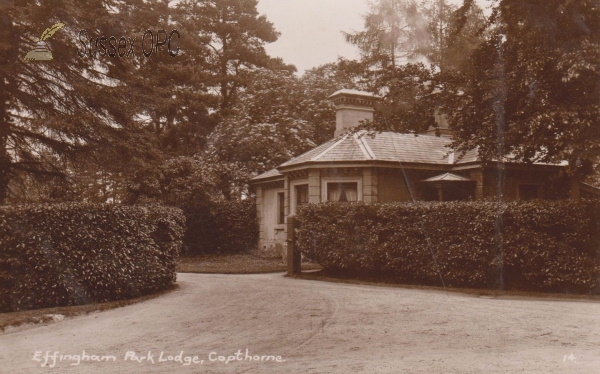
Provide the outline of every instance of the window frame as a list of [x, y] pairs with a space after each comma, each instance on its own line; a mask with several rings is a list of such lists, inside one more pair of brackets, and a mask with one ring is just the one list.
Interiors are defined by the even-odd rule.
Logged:
[[362, 177], [350, 176], [347, 177], [341, 176], [337, 177], [327, 177], [321, 178], [321, 202], [328, 202], [327, 198], [328, 196], [328, 184], [351, 183], [357, 183], [357, 201], [359, 202], [363, 201], [363, 190]]
[[310, 189], [308, 179], [301, 179], [303, 180], [298, 180], [290, 182], [289, 186], [290, 202], [290, 207], [289, 214], [296, 214], [297, 200], [296, 187], [300, 185], [306, 185], [308, 190], [309, 195], [310, 193]]
[[285, 223], [285, 191], [280, 191], [282, 192], [277, 192], [277, 216], [276, 214], [277, 222], [276, 220], [277, 225], [281, 225]]

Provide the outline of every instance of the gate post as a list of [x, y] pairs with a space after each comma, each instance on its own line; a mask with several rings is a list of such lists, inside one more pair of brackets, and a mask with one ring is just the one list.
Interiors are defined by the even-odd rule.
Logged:
[[292, 214], [287, 217], [287, 270], [289, 277], [301, 273], [301, 256], [296, 246], [296, 242], [295, 233], [294, 229], [296, 224], [296, 216]]

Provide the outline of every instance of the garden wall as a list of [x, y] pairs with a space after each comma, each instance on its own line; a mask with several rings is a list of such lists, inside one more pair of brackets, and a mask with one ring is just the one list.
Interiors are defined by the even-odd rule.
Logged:
[[548, 201], [535, 201], [526, 203], [508, 203], [480, 202], [345, 204], [333, 203], [305, 206], [299, 213], [298, 245], [303, 254], [328, 269], [341, 270], [347, 274], [354, 273], [387, 277], [402, 282], [433, 285], [441, 285], [440, 273], [446, 286], [589, 293], [598, 292], [600, 239], [600, 207], [598, 202]]
[[1, 312], [38, 308], [92, 303], [136, 297], [168, 288], [176, 279], [176, 270], [185, 224], [185, 218], [179, 209], [156, 206], [130, 206], [74, 204], [46, 205], [0, 207], [0, 308]]

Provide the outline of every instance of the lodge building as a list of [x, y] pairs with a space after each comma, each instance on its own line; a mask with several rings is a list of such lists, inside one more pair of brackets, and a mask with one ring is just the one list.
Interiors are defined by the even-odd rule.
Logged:
[[451, 142], [451, 135], [442, 117], [436, 118], [439, 128], [422, 134], [403, 134], [391, 132], [371, 133], [361, 132], [353, 134], [347, 130], [358, 125], [363, 120], [372, 120], [377, 97], [371, 93], [353, 90], [340, 90], [329, 97], [336, 105], [336, 129], [333, 139], [252, 179], [251, 183], [256, 192], [256, 204], [260, 235], [258, 248], [265, 249], [272, 247], [284, 249], [286, 236], [285, 229], [286, 216], [295, 213], [302, 204], [333, 201], [342, 202], [390, 202], [476, 200], [501, 197], [506, 200], [552, 199], [584, 196], [588, 194], [598, 195], [598, 190], [581, 182], [569, 180], [565, 172], [567, 163], [555, 164], [504, 162], [500, 179], [498, 162], [484, 162], [479, 158], [477, 150], [467, 152], [462, 158], [455, 155], [448, 146]]

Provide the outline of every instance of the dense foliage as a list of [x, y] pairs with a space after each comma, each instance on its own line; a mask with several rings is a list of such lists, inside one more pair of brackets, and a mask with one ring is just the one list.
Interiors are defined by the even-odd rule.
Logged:
[[481, 157], [487, 160], [503, 160], [507, 158], [524, 162], [569, 162], [570, 173], [583, 177], [590, 173], [600, 158], [599, 107], [600, 35], [600, 6], [597, 1], [498, 0], [493, 3], [491, 15], [486, 19], [474, 0], [464, 0], [459, 7], [444, 0], [424, 1], [421, 6], [411, 0], [376, 0], [365, 17], [364, 30], [346, 34], [346, 39], [361, 51], [360, 61], [352, 65], [354, 72], [364, 80], [369, 90], [384, 96], [372, 127], [379, 130], [421, 132], [437, 124], [433, 121], [435, 114], [445, 114], [454, 136], [453, 148], [460, 153], [477, 148]]
[[450, 83], [455, 83], [456, 79], [465, 69], [472, 51], [485, 40], [483, 32], [485, 20], [482, 10], [473, 0], [467, 0], [459, 7], [445, 0], [428, 0], [421, 2], [410, 0], [379, 0], [373, 2], [370, 10], [364, 17], [364, 30], [345, 34], [347, 41], [356, 46], [362, 54], [359, 60], [344, 62], [343, 67], [360, 82], [363, 89], [374, 92], [383, 97], [376, 109], [375, 121], [364, 125], [375, 130], [419, 133], [438, 126], [433, 117], [440, 112]]
[[225, 198], [249, 193], [248, 182], [251, 178], [275, 167], [291, 158], [304, 152], [332, 138], [335, 127], [335, 109], [333, 103], [326, 98], [339, 89], [353, 87], [353, 83], [336, 64], [328, 64], [308, 71], [300, 78], [287, 71], [274, 71], [266, 69], [258, 69], [247, 75], [250, 82], [243, 91], [238, 94], [237, 102], [231, 106], [228, 117], [224, 119], [209, 136], [207, 148], [203, 154], [203, 163], [215, 165], [213, 169], [221, 179], [229, 182], [229, 191], [221, 189]]
[[[373, 0], [361, 30], [345, 32], [346, 40], [358, 48], [361, 58], [357, 61], [342, 60], [307, 71], [301, 78], [292, 74], [296, 68], [268, 55], [264, 46], [278, 39], [277, 27], [257, 11], [257, 0], [189, 0], [174, 2], [159, 0], [96, 1], [84, 4], [63, 0], [21, 1], [6, 9], [0, 19], [0, 202], [78, 201], [93, 202], [125, 201], [124, 192], [145, 182], [136, 177], [144, 173], [157, 174], [173, 158], [194, 157], [218, 174], [223, 192], [216, 198], [233, 199], [245, 195], [249, 178], [332, 137], [335, 118], [333, 105], [325, 99], [338, 88], [359, 88], [383, 95], [372, 126], [383, 131], [420, 132], [436, 125], [433, 116], [444, 112], [454, 133], [458, 152], [477, 147], [484, 158], [497, 160], [508, 154], [522, 161], [570, 161], [571, 169], [585, 175], [600, 156], [598, 127], [599, 7], [593, 0], [578, 1], [500, 0], [492, 2], [493, 14], [486, 19], [474, 0], [464, 0], [461, 5], [445, 0]], [[77, 55], [77, 32], [85, 28], [91, 37], [115, 35], [140, 36], [145, 30], [178, 29], [182, 37], [175, 42], [182, 52], [174, 58], [165, 52], [148, 58], [139, 53], [126, 59]], [[47, 41], [56, 58], [51, 62], [26, 63], [21, 59], [33, 46], [44, 28], [60, 20], [67, 25]]]
[[257, 8], [258, 0], [184, 0], [176, 4], [178, 17], [190, 32], [196, 40], [197, 44], [207, 48], [205, 58], [208, 63], [204, 72], [219, 89], [221, 108], [226, 109], [234, 102], [236, 93], [248, 81], [243, 78], [244, 72], [260, 67], [295, 68], [286, 66], [278, 59], [272, 59], [266, 52], [264, 47], [265, 43], [275, 42], [279, 36], [272, 23], [268, 21], [265, 15], [259, 15]]
[[488, 22], [486, 39], [474, 51], [465, 69], [459, 74], [448, 78], [446, 110], [450, 115], [450, 123], [457, 135], [455, 146], [460, 149], [479, 149], [480, 155], [487, 159], [500, 158], [510, 154], [523, 161], [559, 162], [568, 159], [572, 171], [581, 173], [590, 172], [584, 167], [600, 156], [600, 81], [598, 77], [600, 65], [600, 4], [595, 0], [567, 1], [519, 0], [501, 0]]
[[[136, 89], [132, 86], [124, 85], [125, 77], [136, 73], [132, 58], [83, 58], [78, 55], [77, 35], [81, 29], [93, 30], [94, 36], [120, 34], [128, 29], [119, 30], [119, 19], [110, 10], [116, 1], [73, 2], [58, 0], [54, 1], [15, 1], [15, 6], [4, 10], [0, 19], [0, 204], [12, 193], [11, 186], [23, 175], [47, 176], [66, 179], [65, 167], [70, 163], [84, 160], [113, 169], [124, 170], [126, 165], [134, 165], [144, 159], [156, 159], [151, 142], [133, 116], [132, 110]], [[22, 58], [34, 48], [43, 31], [59, 21], [67, 25], [46, 40], [49, 48], [55, 60], [27, 62]], [[127, 163], [114, 162], [126, 158]]]
[[246, 252], [256, 248], [258, 237], [258, 225], [254, 200], [242, 200], [220, 201], [209, 204], [205, 209], [195, 210], [190, 209], [185, 211], [188, 227], [184, 239], [186, 254], [213, 253], [235, 253]]
[[398, 281], [441, 286], [441, 277], [447, 286], [455, 286], [578, 292], [598, 292], [598, 277], [600, 269], [600, 207], [598, 202], [582, 202], [562, 201], [558, 202], [535, 201], [526, 203], [463, 202], [441, 203], [331, 204], [308, 205], [299, 212], [298, 244], [304, 254], [327, 268], [373, 275], [387, 276]]
[[47, 307], [84, 304], [131, 298], [165, 289], [175, 282], [177, 265], [185, 223], [183, 215], [178, 209], [155, 206], [135, 206], [68, 204], [12, 206], [0, 208], [0, 312]]
[[[26, 1], [4, 8], [0, 23], [0, 172], [0, 202], [47, 201], [71, 201], [106, 202], [110, 198], [122, 202], [124, 188], [115, 194], [113, 185], [124, 186], [135, 170], [157, 168], [170, 157], [189, 156], [202, 152], [207, 137], [222, 119], [227, 117], [227, 108], [235, 102], [237, 93], [249, 83], [248, 72], [258, 68], [296, 70], [276, 58], [271, 58], [264, 49], [265, 44], [277, 40], [279, 34], [265, 16], [257, 13], [257, 0], [206, 0], [171, 2], [160, 0], [97, 1], [83, 4], [60, 0]], [[93, 53], [89, 44], [84, 55], [78, 39], [80, 30], [86, 30], [88, 38], [123, 36], [137, 39], [133, 55], [117, 58]], [[182, 49], [176, 57], [171, 57], [165, 48], [148, 58], [141, 52], [141, 39], [146, 30], [156, 31], [177, 29], [181, 37], [172, 41], [172, 47]], [[67, 24], [47, 42], [54, 55], [54, 61], [26, 63], [21, 58], [33, 48], [44, 28], [60, 21]], [[105, 191], [97, 191], [100, 183]]]
[[129, 192], [128, 201], [138, 203], [158, 203], [180, 208], [185, 215], [187, 224], [183, 242], [184, 254], [193, 254], [217, 252], [224, 253], [244, 252], [253, 249], [256, 245], [258, 231], [256, 217], [256, 212], [253, 199], [242, 199], [239, 195], [229, 199], [221, 197], [230, 190], [229, 179], [236, 171], [222, 167], [224, 163], [218, 164], [205, 163], [201, 160], [189, 157], [179, 157], [167, 161], [156, 170], [148, 170], [138, 176], [140, 183], [135, 185]]
[[[494, 0], [492, 16], [486, 19], [474, 0], [465, 0], [460, 7], [445, 0], [375, 0], [364, 18], [364, 29], [345, 33], [346, 39], [361, 51], [359, 61], [342, 60], [307, 71], [301, 78], [293, 74], [296, 68], [268, 55], [264, 46], [278, 39], [277, 27], [257, 11], [257, 0], [143, 0], [75, 2], [64, 0], [15, 1], [0, 17], [0, 203], [66, 201], [143, 203], [154, 202], [182, 208], [187, 217], [211, 217], [226, 227], [239, 227], [235, 220], [223, 224], [222, 216], [248, 218], [247, 227], [254, 225], [252, 215], [221, 214], [226, 204], [247, 206], [242, 199], [252, 197], [249, 179], [334, 136], [335, 109], [327, 97], [340, 88], [359, 88], [385, 96], [376, 110], [374, 128], [387, 131], [420, 132], [435, 126], [434, 116], [447, 113], [458, 151], [478, 148], [484, 159], [500, 159], [509, 154], [522, 161], [569, 161], [572, 170], [585, 175], [600, 156], [598, 116], [600, 7], [593, 1]], [[182, 49], [176, 59], [164, 53], [145, 58], [140, 52], [128, 59], [78, 55], [74, 43], [80, 29], [87, 29], [90, 37], [127, 35], [140, 38], [144, 31], [177, 28], [182, 36], [175, 44]], [[52, 62], [25, 63], [22, 57], [33, 48], [43, 29], [60, 20], [67, 24], [47, 42], [55, 57]], [[186, 239], [189, 248], [200, 248], [198, 233], [187, 230]], [[233, 245], [206, 244], [203, 250], [234, 250]], [[240, 229], [240, 249], [246, 248], [246, 229]], [[203, 218], [197, 227], [216, 227]]]

